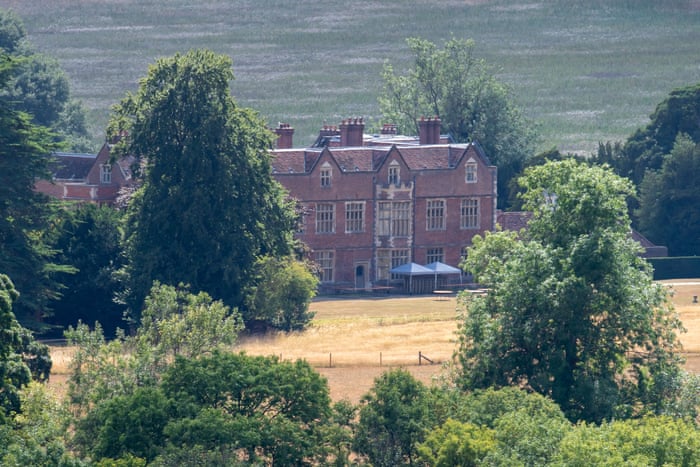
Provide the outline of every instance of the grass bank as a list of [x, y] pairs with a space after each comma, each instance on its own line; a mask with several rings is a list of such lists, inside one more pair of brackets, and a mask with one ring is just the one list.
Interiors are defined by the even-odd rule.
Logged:
[[137, 87], [138, 79], [146, 74], [147, 66], [157, 58], [204, 47], [233, 57], [236, 78], [232, 91], [241, 104], [258, 109], [270, 122], [285, 121], [296, 127], [295, 146], [310, 145], [323, 123], [335, 124], [345, 117], [364, 116], [371, 126], [381, 125], [377, 102], [382, 64], [388, 59], [399, 69], [407, 64], [406, 36], [419, 36], [440, 43], [452, 37], [474, 38], [478, 54], [497, 67], [500, 78], [512, 86], [515, 96], [528, 116], [538, 122], [543, 138], [540, 147], [587, 152], [595, 150], [599, 141], [622, 140], [647, 121], [649, 113], [672, 89], [697, 82], [700, 69], [700, 2], [696, 0], [596, 0], [584, 2], [565, 0], [520, 1], [504, 0], [419, 0], [383, 1], [357, 0], [349, 4], [342, 0], [279, 2], [272, 0], [0, 0], [0, 7], [13, 9], [23, 18], [31, 41], [43, 52], [58, 59], [71, 78], [74, 93], [90, 111], [90, 127], [97, 138], [102, 138], [110, 106]]

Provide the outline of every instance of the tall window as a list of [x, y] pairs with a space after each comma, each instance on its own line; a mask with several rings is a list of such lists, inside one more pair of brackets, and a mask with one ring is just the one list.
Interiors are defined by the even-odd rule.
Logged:
[[426, 263], [428, 264], [436, 262], [444, 262], [444, 252], [442, 246], [437, 248], [428, 248], [426, 256]]
[[365, 231], [364, 222], [364, 214], [365, 202], [345, 202], [345, 233], [363, 232]]
[[334, 251], [330, 250], [325, 251], [317, 251], [315, 256], [319, 269], [319, 278], [321, 282], [332, 282], [334, 279]]
[[476, 183], [476, 163], [473, 159], [469, 159], [464, 167], [464, 181], [467, 183]]
[[101, 182], [106, 184], [111, 182], [112, 170], [112, 166], [109, 164], [104, 164], [100, 166], [101, 170], [100, 172], [101, 176], [100, 178]]
[[377, 280], [400, 279], [404, 276], [398, 275], [392, 275], [389, 270], [407, 263], [410, 261], [409, 249], [379, 249], [377, 252]]
[[476, 162], [471, 159], [465, 164], [465, 183], [477, 183], [477, 166]]
[[321, 167], [320, 172], [320, 187], [330, 187], [332, 178], [332, 169], [329, 163], [325, 162]]
[[461, 229], [475, 229], [479, 228], [479, 198], [466, 198], [461, 200], [460, 223]]
[[400, 185], [400, 167], [398, 161], [392, 161], [388, 169], [388, 184], [392, 184], [398, 186]]
[[445, 230], [445, 200], [427, 200], [426, 219], [426, 230]]
[[316, 233], [320, 234], [335, 233], [335, 205], [331, 203], [316, 203]]
[[381, 236], [400, 236], [402, 237], [409, 236], [411, 232], [411, 205], [410, 201], [378, 201], [377, 218], [377, 233]]

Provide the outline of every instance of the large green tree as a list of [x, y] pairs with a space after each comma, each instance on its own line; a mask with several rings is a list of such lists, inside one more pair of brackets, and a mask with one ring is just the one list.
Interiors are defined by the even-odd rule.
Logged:
[[[55, 229], [51, 229], [55, 212], [46, 196], [35, 192], [33, 188], [37, 179], [50, 179], [48, 154], [55, 149], [51, 134], [44, 128], [33, 124], [27, 114], [16, 110], [0, 98], [0, 272], [10, 275], [21, 295], [15, 306], [15, 312], [23, 323], [40, 320], [47, 311], [47, 302], [58, 295], [59, 285], [56, 280], [56, 272], [67, 270], [55, 264], [56, 252], [51, 246]], [[17, 62], [7, 56], [0, 55], [0, 90], [7, 89]]]
[[331, 412], [327, 382], [305, 362], [282, 362], [273, 357], [258, 357], [216, 351], [200, 358], [177, 358], [166, 371], [160, 384], [139, 388], [132, 393], [99, 402], [77, 426], [76, 439], [79, 448], [94, 459], [132, 455], [152, 461], [156, 460], [155, 465], [236, 465], [243, 464], [283, 466], [312, 464], [325, 459], [325, 451], [322, 447], [322, 429]]
[[121, 212], [110, 207], [88, 203], [83, 205], [63, 210], [61, 221], [58, 225], [60, 232], [54, 246], [59, 251], [58, 260], [63, 263], [72, 265], [76, 270], [75, 274], [65, 275], [61, 281], [64, 286], [60, 297], [51, 303], [53, 314], [47, 321], [64, 329], [69, 325], [75, 326], [80, 321], [91, 324], [98, 320], [108, 337], [114, 337], [117, 327], [126, 327], [123, 318], [125, 306], [116, 302], [115, 295], [119, 290], [120, 284], [118, 271], [125, 264], [121, 246]]
[[127, 239], [132, 309], [137, 312], [146, 293], [154, 279], [169, 284], [187, 283], [196, 291], [205, 291], [233, 307], [243, 304], [243, 293], [252, 277], [252, 269], [258, 256], [289, 253], [296, 216], [281, 187], [271, 177], [269, 149], [271, 145], [270, 135], [263, 122], [252, 110], [239, 107], [230, 94], [229, 84], [233, 77], [230, 59], [203, 49], [157, 61], [141, 82], [138, 92], [125, 98], [116, 108], [111, 125], [112, 130], [127, 130], [126, 151], [146, 161], [142, 187], [132, 199], [128, 210]]
[[49, 128], [53, 131], [55, 139], [62, 142], [65, 147], [77, 151], [90, 151], [93, 145], [89, 138], [85, 111], [81, 104], [71, 98], [68, 77], [55, 59], [37, 52], [27, 38], [25, 29], [21, 19], [13, 11], [0, 8], [0, 50], [14, 58], [18, 65], [14, 68], [8, 87], [0, 91], [0, 98], [16, 110], [25, 112], [30, 115], [33, 123]]
[[20, 396], [20, 390], [31, 382], [32, 378], [42, 381], [47, 381], [51, 366], [51, 361], [47, 346], [36, 342], [28, 331], [18, 323], [13, 312], [13, 306], [19, 295], [8, 275], [0, 274], [0, 426], [4, 423], [7, 416], [21, 411]]
[[647, 171], [640, 187], [639, 208], [637, 212], [639, 230], [651, 240], [668, 247], [670, 255], [700, 255], [700, 185], [697, 181], [700, 171], [700, 142], [694, 142], [688, 135], [680, 134], [669, 154], [665, 156], [660, 169]]
[[359, 413], [359, 420], [355, 437], [355, 450], [366, 458], [373, 466], [391, 466], [405, 464], [413, 465], [418, 459], [417, 444], [424, 440], [425, 430], [429, 428], [429, 412], [427, 387], [404, 369], [397, 369], [384, 373], [376, 379], [370, 391], [362, 397]]
[[598, 161], [610, 164], [619, 175], [629, 178], [639, 187], [647, 170], [659, 170], [663, 163], [665, 156], [670, 153], [679, 134], [685, 134], [696, 143], [700, 143], [700, 83], [673, 90], [658, 106], [650, 117], [650, 121], [646, 126], [635, 131], [622, 146], [608, 144], [601, 147], [596, 157]]
[[485, 297], [463, 297], [466, 306], [458, 355], [461, 366], [461, 383], [466, 388], [516, 385], [549, 396], [560, 405], [569, 418], [598, 421], [617, 416], [632, 416], [644, 411], [664, 411], [670, 401], [679, 396], [674, 383], [681, 379], [678, 334], [682, 327], [663, 286], [653, 282], [649, 265], [638, 254], [641, 248], [629, 237], [630, 229], [626, 200], [633, 192], [631, 183], [608, 170], [568, 160], [549, 163], [528, 169], [522, 179], [524, 207], [534, 213], [528, 228], [519, 239], [515, 233], [493, 233], [475, 239], [464, 265], [489, 291]]
[[510, 88], [495, 78], [495, 71], [482, 59], [476, 58], [474, 40], [454, 39], [447, 41], [442, 49], [425, 39], [411, 38], [407, 41], [413, 57], [412, 66], [404, 72], [399, 72], [390, 64], [385, 65], [383, 72], [384, 89], [379, 101], [381, 110], [385, 118], [394, 121], [405, 134], [416, 134], [418, 121], [422, 116], [429, 117], [438, 116], [442, 122], [442, 130], [448, 133], [458, 142], [478, 141], [490, 159], [498, 168], [498, 201], [500, 207], [504, 207], [508, 200], [509, 181], [521, 171], [525, 160], [533, 154], [535, 141], [533, 130], [514, 102]]

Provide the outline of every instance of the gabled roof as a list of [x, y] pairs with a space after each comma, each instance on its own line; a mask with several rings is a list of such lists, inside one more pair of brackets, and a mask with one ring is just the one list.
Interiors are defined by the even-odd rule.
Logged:
[[97, 154], [71, 153], [58, 152], [52, 154], [53, 159], [50, 166], [54, 179], [59, 180], [81, 181], [86, 179], [90, 170], [94, 164], [97, 157]]
[[288, 174], [292, 173], [301, 174], [311, 172], [324, 154], [328, 155], [344, 173], [377, 171], [385, 162], [392, 152], [396, 152], [410, 170], [442, 170], [451, 169], [457, 166], [469, 151], [471, 147], [476, 154], [488, 166], [489, 162], [478, 145], [471, 144], [456, 144], [388, 146], [371, 146], [346, 148], [340, 147], [330, 147], [301, 150], [297, 149], [288, 149], [273, 151], [274, 156], [272, 161], [273, 173], [280, 174]]

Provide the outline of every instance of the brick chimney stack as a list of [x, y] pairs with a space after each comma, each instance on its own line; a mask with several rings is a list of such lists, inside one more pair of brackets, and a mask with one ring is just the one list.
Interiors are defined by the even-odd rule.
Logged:
[[428, 145], [439, 144], [440, 138], [441, 120], [437, 117], [430, 118], [421, 117], [419, 124], [419, 143], [422, 145]]
[[342, 121], [340, 126], [341, 146], [348, 147], [363, 146], [364, 125], [363, 118], [359, 118], [355, 118], [344, 120]]
[[277, 149], [291, 149], [293, 146], [293, 140], [294, 128], [289, 124], [280, 122], [277, 127], [274, 131], [277, 135]]

